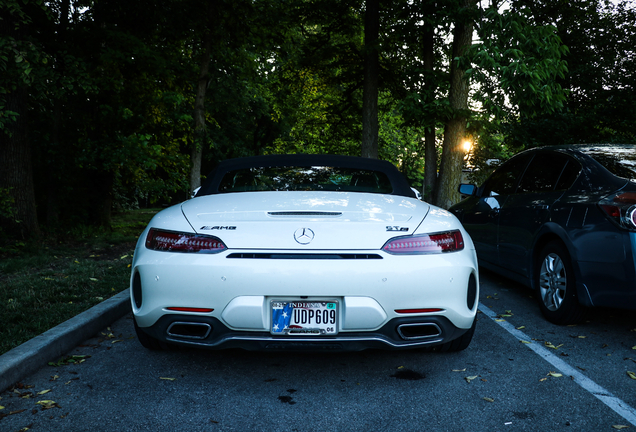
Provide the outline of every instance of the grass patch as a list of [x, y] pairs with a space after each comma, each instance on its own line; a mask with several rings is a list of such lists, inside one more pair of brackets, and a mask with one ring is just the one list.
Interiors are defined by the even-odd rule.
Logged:
[[63, 234], [51, 235], [37, 245], [19, 244], [0, 252], [0, 320], [3, 324], [0, 328], [0, 355], [129, 287], [130, 267], [137, 238], [158, 209], [143, 209], [118, 214], [113, 217], [113, 228], [111, 232], [91, 227], [77, 227]]

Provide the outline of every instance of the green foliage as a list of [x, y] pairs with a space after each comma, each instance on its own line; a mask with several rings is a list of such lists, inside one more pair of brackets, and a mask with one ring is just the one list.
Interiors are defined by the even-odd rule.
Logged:
[[7, 129], [9, 124], [15, 122], [20, 113], [13, 111], [7, 107], [7, 95], [15, 91], [20, 87], [30, 87], [35, 80], [35, 74], [32, 73], [34, 68], [47, 63], [47, 57], [38, 44], [28, 35], [26, 30], [32, 21], [29, 13], [42, 13], [44, 8], [41, 1], [22, 2], [17, 0], [7, 0], [0, 3], [0, 23], [4, 31], [0, 33], [0, 134], [9, 133]]
[[479, 87], [474, 96], [476, 101], [481, 104], [482, 110], [495, 116], [496, 120], [506, 120], [517, 116], [534, 117], [541, 113], [548, 113], [557, 111], [563, 107], [566, 95], [557, 79], [564, 77], [568, 67], [563, 58], [569, 50], [562, 43], [557, 33], [557, 29], [550, 25], [533, 25], [526, 9], [498, 11], [494, 6], [484, 10], [483, 18], [477, 27], [481, 41], [473, 46], [472, 59], [474, 66], [469, 72], [471, 77]]
[[360, 155], [362, 96], [361, 92], [362, 74], [361, 56], [363, 27], [359, 1], [330, 1], [322, 2], [298, 2], [290, 17], [292, 22], [285, 35], [287, 41], [273, 59], [272, 71], [268, 73], [268, 85], [273, 91], [275, 113], [283, 126], [281, 133], [264, 152], [271, 153], [328, 153]]
[[551, 2], [535, 1], [531, 2], [536, 20], [556, 26], [557, 33], [569, 50], [564, 58], [568, 64], [568, 70], [558, 81], [568, 93], [562, 110], [522, 119], [518, 122], [508, 124], [505, 131], [508, 142], [532, 146], [574, 143], [613, 142], [636, 142], [636, 89], [633, 84], [633, 77], [636, 72], [636, 59], [633, 55], [633, 48], [636, 43], [636, 10], [633, 3], [628, 1], [610, 2], [596, 0], [590, 1], [559, 2], [555, 5]]
[[[423, 186], [424, 172], [424, 153], [423, 128], [419, 127], [411, 126], [405, 123], [400, 111], [395, 104], [393, 110], [389, 110], [388, 107], [384, 107], [380, 120], [379, 140], [380, 154], [380, 158], [392, 162], [407, 178], [411, 186], [416, 189], [421, 191]], [[390, 99], [380, 97], [383, 102], [388, 103]]]
[[[126, 3], [85, 1], [6, 0], [0, 4], [3, 31], [0, 35], [0, 132], [5, 135], [21, 113], [6, 106], [7, 96], [19, 88], [28, 99], [28, 133], [32, 151], [38, 212], [50, 231], [61, 226], [107, 224], [105, 209], [131, 209], [177, 201], [187, 197], [190, 151], [194, 144], [193, 111], [206, 33], [213, 35], [205, 104], [207, 133], [203, 143], [205, 173], [224, 158], [271, 153], [317, 153], [360, 154], [364, 41], [364, 2], [360, 0], [245, 0], [231, 1], [169, 0], [160, 4], [147, 0]], [[486, 159], [503, 159], [526, 146], [572, 142], [633, 142], [636, 138], [635, 60], [632, 52], [636, 42], [636, 13], [631, 2], [513, 0], [505, 11], [486, 6], [474, 19], [479, 40], [459, 61], [467, 68], [472, 88], [467, 130], [477, 143], [469, 163], [487, 173]], [[399, 167], [419, 190], [423, 178], [423, 131], [434, 129], [440, 139], [445, 122], [455, 115], [448, 102], [451, 30], [464, 15], [459, 2], [389, 0], [380, 3], [379, 155]], [[423, 67], [427, 35], [432, 35], [432, 67]], [[12, 202], [2, 198], [0, 194], [0, 210], [5, 218], [14, 218]]]

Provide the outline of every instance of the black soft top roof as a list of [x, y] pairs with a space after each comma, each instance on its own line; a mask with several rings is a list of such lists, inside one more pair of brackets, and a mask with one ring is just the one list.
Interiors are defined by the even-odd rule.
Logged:
[[219, 185], [225, 174], [231, 171], [259, 167], [273, 167], [296, 166], [304, 167], [319, 166], [328, 166], [344, 168], [350, 168], [384, 172], [389, 179], [393, 188], [392, 195], [397, 195], [414, 198], [415, 194], [411, 189], [406, 179], [393, 164], [382, 160], [350, 156], [335, 155], [289, 154], [287, 155], [276, 155], [258, 156], [230, 159], [220, 162], [208, 176], [196, 196], [210, 195], [219, 193]]

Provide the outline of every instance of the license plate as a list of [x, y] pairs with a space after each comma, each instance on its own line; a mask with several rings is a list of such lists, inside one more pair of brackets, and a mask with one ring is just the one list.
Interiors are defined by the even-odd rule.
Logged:
[[272, 313], [272, 318], [271, 333], [278, 335], [294, 335], [309, 336], [332, 335], [337, 334], [338, 304], [336, 301], [271, 301]]

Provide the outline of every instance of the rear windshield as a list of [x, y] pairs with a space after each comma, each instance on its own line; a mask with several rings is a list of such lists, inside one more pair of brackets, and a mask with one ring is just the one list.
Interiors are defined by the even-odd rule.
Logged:
[[584, 153], [592, 157], [614, 175], [636, 182], [636, 152], [634, 147], [608, 146], [596, 147], [583, 150]]
[[226, 193], [252, 191], [340, 191], [390, 194], [393, 190], [390, 180], [385, 173], [378, 171], [339, 167], [319, 166], [307, 167], [289, 166], [277, 167], [256, 167], [233, 170], [226, 173], [223, 177], [218, 188], [219, 193]]

